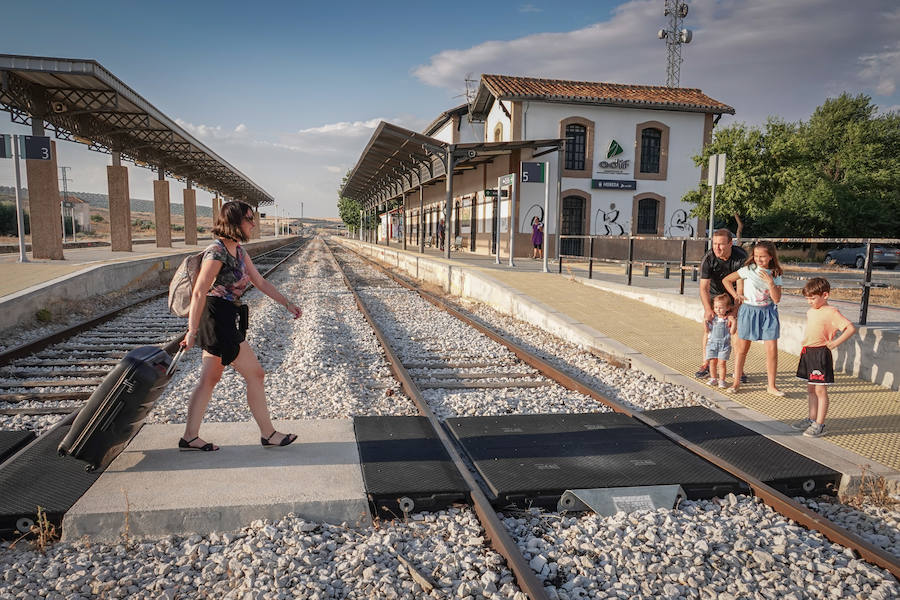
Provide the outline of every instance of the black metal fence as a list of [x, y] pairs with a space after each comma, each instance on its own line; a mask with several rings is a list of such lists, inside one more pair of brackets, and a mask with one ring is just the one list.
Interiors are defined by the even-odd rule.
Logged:
[[[633, 270], [636, 265], [643, 268], [643, 276], [648, 277], [651, 268], [662, 268], [664, 279], [670, 279], [672, 268], [677, 269], [680, 282], [679, 293], [684, 295], [685, 281], [688, 272], [692, 281], [697, 281], [700, 260], [688, 260], [689, 247], [695, 255], [701, 246], [706, 247], [710, 238], [683, 238], [643, 236], [614, 236], [560, 235], [561, 252], [557, 272], [562, 273], [563, 261], [588, 262], [588, 278], [592, 280], [594, 262], [625, 265], [626, 284], [632, 286]], [[865, 246], [865, 259], [861, 279], [858, 283], [862, 288], [858, 323], [866, 324], [871, 287], [889, 287], [888, 283], [872, 282], [873, 253], [876, 245], [900, 246], [900, 239], [888, 238], [743, 238], [737, 241], [742, 245], [755, 243], [759, 241], [770, 241], [774, 243], [847, 245], [851, 244]], [[595, 250], [595, 241], [607, 244], [611, 241], [625, 243], [627, 249], [624, 257], [594, 256], [601, 253]], [[635, 258], [636, 244], [640, 242], [652, 242], [654, 254], [663, 258]], [[680, 254], [669, 256], [676, 247], [680, 247]], [[807, 279], [798, 275], [796, 279]]]

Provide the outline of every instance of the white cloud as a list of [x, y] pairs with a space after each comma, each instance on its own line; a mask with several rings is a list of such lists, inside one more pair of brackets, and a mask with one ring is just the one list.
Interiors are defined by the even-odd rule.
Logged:
[[343, 167], [333, 165], [329, 165], [325, 167], [327, 171], [334, 173], [340, 173], [346, 169], [341, 168]]
[[371, 135], [372, 132], [383, 119], [376, 118], [365, 121], [343, 122], [328, 124], [317, 127], [299, 130], [297, 134], [322, 134], [352, 137], [363, 135]]
[[534, 5], [529, 3], [530, 4], [525, 4], [520, 6], [518, 10], [523, 13], [539, 13], [544, 11], [540, 8]]
[[[846, 91], [892, 96], [900, 77], [900, 45], [896, 42], [900, 24], [900, 12], [894, 0], [857, 0], [850, 11], [844, 0], [753, 0], [694, 0], [684, 26], [695, 31], [692, 43], [684, 46], [680, 82], [683, 87], [698, 87], [714, 98], [735, 107], [739, 121], [762, 122], [768, 114], [778, 114], [790, 120], [805, 118], [827, 97]], [[463, 90], [465, 73], [490, 73], [625, 83], [664, 85], [667, 49], [654, 33], [666, 25], [659, 0], [633, 0], [618, 6], [610, 19], [572, 32], [535, 34], [508, 41], [488, 41], [466, 49], [450, 49], [438, 53], [412, 71], [424, 83], [456, 91]]]

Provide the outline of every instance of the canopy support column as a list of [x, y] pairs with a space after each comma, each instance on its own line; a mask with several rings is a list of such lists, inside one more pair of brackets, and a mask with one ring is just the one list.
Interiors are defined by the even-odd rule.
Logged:
[[197, 227], [196, 204], [196, 191], [192, 187], [192, 182], [188, 178], [185, 190], [183, 191], [184, 234], [184, 241], [185, 245], [197, 245]]
[[450, 227], [450, 220], [451, 206], [453, 198], [453, 172], [455, 165], [455, 155], [456, 145], [452, 144], [448, 146], [446, 153], [446, 199], [444, 209], [444, 230], [445, 258], [450, 259], [451, 234]]
[[127, 167], [121, 165], [121, 155], [119, 151], [112, 151], [112, 165], [107, 167], [109, 211], [111, 251], [132, 252], [132, 241], [129, 178]]
[[166, 248], [172, 247], [169, 184], [165, 179], [165, 168], [161, 164], [158, 168], [158, 179], [153, 181], [154, 195], [154, 202], [156, 237], [157, 247]]

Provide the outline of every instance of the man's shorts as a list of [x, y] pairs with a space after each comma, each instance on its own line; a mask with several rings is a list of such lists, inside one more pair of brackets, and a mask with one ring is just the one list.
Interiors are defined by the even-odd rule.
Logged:
[[730, 357], [731, 349], [730, 337], [723, 340], [708, 340], [706, 348], [705, 360], [714, 359], [727, 361]]
[[829, 385], [834, 383], [833, 359], [831, 350], [826, 346], [820, 346], [818, 347], [803, 347], [798, 366], [796, 376], [801, 379], [812, 385]]

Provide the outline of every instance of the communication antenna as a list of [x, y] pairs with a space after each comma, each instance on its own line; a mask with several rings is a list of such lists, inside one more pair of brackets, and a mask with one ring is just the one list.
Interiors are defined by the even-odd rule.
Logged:
[[665, 0], [665, 6], [664, 15], [668, 17], [668, 29], [660, 29], [657, 34], [659, 39], [666, 41], [667, 49], [667, 58], [666, 87], [679, 87], [680, 75], [680, 67], [683, 60], [681, 46], [691, 42], [693, 34], [691, 30], [682, 28], [682, 22], [688, 13], [688, 4], [682, 0]]

